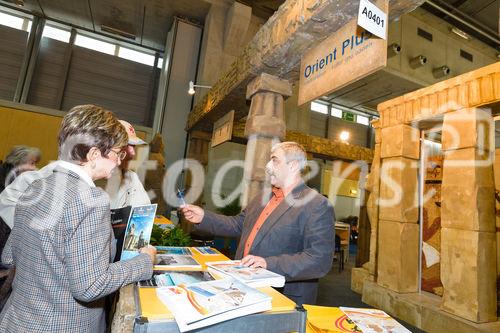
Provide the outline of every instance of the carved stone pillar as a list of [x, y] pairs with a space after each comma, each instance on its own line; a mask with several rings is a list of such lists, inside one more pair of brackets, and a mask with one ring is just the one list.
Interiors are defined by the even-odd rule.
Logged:
[[[186, 156], [188, 159], [192, 159], [196, 160], [201, 163], [206, 171], [208, 163], [208, 154], [211, 138], [211, 133], [200, 131], [192, 131], [190, 133], [188, 149]], [[201, 186], [203, 189], [203, 184], [192, 184], [192, 177], [190, 172], [185, 172], [185, 187], [186, 193], [190, 190], [195, 186]], [[181, 225], [183, 229], [188, 232], [192, 231], [193, 227], [192, 223], [188, 223], [181, 218]], [[194, 204], [202, 206], [203, 202], [203, 191], [196, 202], [192, 203]]]
[[246, 98], [251, 100], [251, 105], [245, 128], [245, 135], [248, 139], [245, 160], [245, 169], [244, 174], [245, 188], [242, 201], [242, 207], [246, 206], [247, 202], [253, 198], [257, 192], [262, 189], [266, 178], [265, 171], [265, 167], [269, 159], [271, 147], [273, 143], [284, 139], [286, 127], [284, 113], [284, 98], [288, 97], [292, 94], [291, 85], [287, 80], [283, 80], [269, 74], [263, 73], [250, 82], [247, 88]]
[[443, 170], [441, 219], [442, 228], [441, 241], [441, 275], [444, 288], [442, 308], [446, 311], [475, 322], [497, 321], [496, 306], [496, 244], [495, 205], [493, 169], [494, 140], [493, 136], [494, 126], [490, 111], [472, 108], [446, 113], [444, 117], [442, 145], [445, 156]]
[[379, 216], [378, 227], [378, 245], [377, 280], [379, 285], [397, 292], [418, 292], [418, 248], [419, 236], [418, 213], [418, 183], [417, 172], [420, 149], [419, 138], [419, 130], [404, 124], [395, 126], [382, 128], [382, 140], [380, 146], [381, 165], [380, 174], [380, 191], [378, 205]]
[[368, 263], [364, 265], [368, 270], [371, 275], [376, 275], [377, 265], [378, 227], [378, 222], [379, 218], [378, 213], [378, 200], [380, 193], [380, 172], [381, 158], [380, 154], [381, 144], [381, 136], [380, 121], [376, 120], [371, 122], [375, 130], [375, 141], [374, 156], [366, 185], [366, 190], [369, 192], [366, 207], [370, 225], [369, 258]]

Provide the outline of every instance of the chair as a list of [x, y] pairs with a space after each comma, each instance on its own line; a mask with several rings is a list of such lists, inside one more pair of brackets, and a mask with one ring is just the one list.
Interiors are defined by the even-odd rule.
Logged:
[[344, 250], [342, 246], [341, 245], [341, 240], [340, 236], [336, 235], [335, 236], [335, 242], [334, 255], [338, 258], [339, 266], [339, 274], [344, 268]]

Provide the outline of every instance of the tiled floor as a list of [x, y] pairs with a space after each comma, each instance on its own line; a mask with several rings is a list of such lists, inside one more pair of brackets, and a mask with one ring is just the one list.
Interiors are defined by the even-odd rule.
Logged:
[[[355, 255], [351, 253], [347, 264], [345, 264], [343, 272], [339, 273], [338, 268], [338, 261], [334, 262], [332, 269], [329, 274], [320, 280], [317, 305], [330, 306], [364, 307], [372, 307], [360, 301], [362, 296], [350, 290], [351, 270], [354, 266], [355, 259]], [[399, 320], [397, 320], [412, 332], [417, 333], [425, 332], [421, 330]]]

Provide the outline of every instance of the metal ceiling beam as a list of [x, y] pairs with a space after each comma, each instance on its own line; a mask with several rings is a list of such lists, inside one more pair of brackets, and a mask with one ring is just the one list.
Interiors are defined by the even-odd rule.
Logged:
[[453, 8], [453, 12], [447, 9], [431, 0], [427, 0], [426, 3], [435, 9], [466, 26], [481, 35], [495, 43], [497, 47], [500, 46], [500, 40], [498, 37], [498, 35], [493, 32], [487, 27], [482, 24], [473, 18], [457, 9], [458, 8]]
[[[206, 130], [211, 130], [213, 122], [232, 109], [236, 110], [235, 119], [240, 119], [248, 113], [245, 98], [246, 85], [255, 77], [263, 72], [296, 82], [299, 76], [300, 60], [303, 54], [336, 31], [358, 15], [359, 0], [287, 0], [271, 18], [264, 24], [238, 58], [213, 86], [211, 90], [196, 105], [190, 113], [186, 129], [200, 128]], [[389, 18], [393, 20], [421, 5], [425, 0], [391, 0]]]

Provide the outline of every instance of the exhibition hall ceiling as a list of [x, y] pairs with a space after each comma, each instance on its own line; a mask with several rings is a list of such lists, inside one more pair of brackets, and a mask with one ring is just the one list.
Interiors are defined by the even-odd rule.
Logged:
[[[231, 4], [233, 0], [0, 0], [0, 3], [9, 5], [33, 13], [37, 13], [48, 18], [101, 33], [106, 27], [135, 36], [135, 43], [160, 50], [164, 48], [166, 36], [175, 16], [179, 16], [203, 25], [206, 16], [212, 4]], [[499, 13], [500, 0], [429, 0], [422, 7], [447, 21], [460, 27], [474, 36], [478, 34], [456, 20], [455, 16], [462, 17], [462, 13], [475, 20], [477, 25], [498, 35]], [[271, 16], [285, 1], [281, 0], [239, 0], [237, 1], [251, 7], [253, 14], [265, 19]], [[453, 14], [449, 16], [437, 9], [436, 6], [443, 8]]]
[[[425, 2], [422, 6], [422, 8], [432, 13], [453, 25], [458, 27], [472, 36], [486, 43], [495, 48], [499, 49], [500, 46], [489, 38], [485, 37], [484, 33], [490, 34], [498, 40], [499, 38], [499, 18], [500, 0], [431, 0]], [[482, 29], [483, 33], [477, 32]], [[471, 28], [472, 26], [478, 29]]]
[[[1, 4], [56, 21], [99, 33], [117, 37], [109, 33], [110, 29], [129, 36], [121, 39], [156, 50], [163, 51], [167, 34], [175, 17], [180, 17], [203, 26], [212, 5], [224, 5], [228, 8], [235, 0], [0, 0]], [[500, 0], [428, 0], [421, 6], [424, 10], [437, 16], [468, 34], [474, 39], [479, 40], [500, 51], [499, 34], [499, 16]], [[376, 105], [381, 102], [418, 88], [422, 86], [385, 70], [365, 80], [361, 80], [332, 94], [323, 97], [324, 100], [346, 106], [359, 111], [375, 114]], [[267, 20], [285, 1], [281, 0], [236, 0], [251, 7], [253, 15]], [[341, 4], [346, 0], [336, 0]]]
[[[0, 0], [0, 4], [4, 4], [28, 12], [40, 15], [47, 18], [100, 33], [107, 33], [108, 27], [118, 32], [122, 32], [130, 36], [132, 41], [143, 46], [160, 50], [164, 49], [166, 37], [175, 16], [181, 17], [198, 24], [203, 25], [212, 3], [223, 4], [232, 4], [233, 0]], [[243, 0], [239, 2], [252, 7], [253, 14], [267, 20], [285, 0]]]
[[24, 5], [17, 8], [40, 14], [47, 18], [99, 33], [107, 33], [102, 29], [108, 27], [135, 36], [131, 40], [140, 45], [160, 50], [164, 50], [166, 37], [175, 16], [183, 17], [202, 25], [211, 6], [209, 2], [200, 0], [78, 0], [7, 0], [0, 3], [18, 2], [22, 1]]

